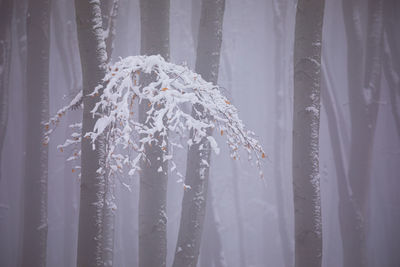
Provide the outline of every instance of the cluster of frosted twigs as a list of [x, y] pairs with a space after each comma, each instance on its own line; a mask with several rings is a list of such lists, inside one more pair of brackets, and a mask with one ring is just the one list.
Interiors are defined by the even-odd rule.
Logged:
[[[219, 152], [216, 140], [208, 133], [216, 128], [220, 134], [225, 136], [233, 159], [239, 158], [238, 148], [244, 148], [247, 152], [250, 160], [254, 153], [256, 165], [261, 169], [261, 158], [265, 157], [264, 152], [258, 141], [254, 137], [254, 133], [245, 129], [244, 125], [238, 116], [237, 110], [221, 92], [219, 87], [206, 81], [185, 66], [178, 65], [167, 62], [160, 56], [132, 56], [121, 60], [110, 67], [101, 85], [97, 86], [91, 95], [99, 95], [100, 99], [92, 110], [93, 116], [97, 119], [93, 131], [86, 134], [84, 138], [91, 138], [95, 150], [94, 141], [104, 134], [107, 141], [105, 168], [112, 173], [120, 172], [127, 166], [129, 175], [133, 175], [135, 171], [140, 170], [140, 161], [146, 161], [145, 145], [160, 146], [163, 152], [161, 160], [171, 162], [172, 171], [176, 169], [176, 165], [173, 160], [173, 147], [183, 147], [181, 143], [167, 142], [167, 137], [176, 134], [190, 146], [197, 143], [206, 138], [215, 154]], [[60, 110], [54, 118], [45, 126], [49, 135], [53, 129], [52, 125], [69, 109], [79, 101], [80, 94], [69, 105]], [[147, 121], [140, 123], [134, 115], [134, 107], [139, 103], [146, 103]], [[80, 133], [76, 132], [59, 149], [81, 142]], [[151, 83], [144, 84], [140, 80], [143, 74], [151, 74]], [[73, 158], [80, 156], [80, 152], [75, 152]], [[167, 172], [160, 167], [159, 172]], [[77, 128], [78, 124], [72, 126]]]

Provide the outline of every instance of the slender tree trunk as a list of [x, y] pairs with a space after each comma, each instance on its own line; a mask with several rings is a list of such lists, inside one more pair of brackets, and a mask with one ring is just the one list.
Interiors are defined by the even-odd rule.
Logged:
[[[146, 160], [141, 163], [139, 203], [139, 267], [162, 267], [166, 265], [167, 246], [166, 233], [167, 220], [166, 211], [167, 185], [168, 161], [162, 162], [163, 154], [168, 152], [162, 150], [160, 145], [162, 137], [157, 134], [155, 137], [160, 142], [152, 146], [145, 145]], [[148, 55], [152, 55], [159, 54], [169, 61], [169, 10], [170, 4], [169, 0], [162, 1], [152, 0], [140, 0], [141, 22], [141, 54]], [[143, 124], [147, 119], [148, 102], [143, 100], [139, 107], [139, 119]], [[151, 75], [142, 76], [143, 84], [150, 82], [152, 78]], [[157, 171], [161, 166], [162, 172]]]
[[368, 6], [367, 43], [365, 57], [365, 72], [363, 78], [363, 73], [360, 67], [360, 61], [363, 57], [362, 50], [363, 40], [361, 34], [359, 22], [359, 9], [354, 1], [343, 1], [343, 9], [345, 26], [347, 39], [348, 53], [347, 65], [348, 69], [348, 84], [350, 108], [351, 130], [350, 160], [348, 173], [349, 183], [351, 190], [351, 198], [355, 211], [355, 215], [356, 221], [352, 220], [341, 226], [349, 229], [343, 235], [344, 243], [343, 250], [345, 267], [356, 266], [367, 266], [367, 250], [366, 231], [368, 222], [367, 205], [371, 175], [371, 167], [373, 140], [378, 109], [378, 104], [380, 88], [382, 33], [382, 20], [383, 0], [369, 0]]
[[321, 92], [322, 101], [326, 111], [328, 126], [330, 141], [335, 164], [336, 176], [339, 198], [339, 220], [342, 239], [342, 246], [345, 247], [345, 237], [347, 233], [355, 232], [358, 230], [353, 228], [357, 223], [356, 210], [348, 188], [346, 169], [344, 163], [346, 158], [342, 151], [342, 143], [340, 139], [340, 134], [339, 130], [340, 126], [337, 116], [337, 111], [335, 108], [333, 97], [331, 90], [334, 86], [332, 84], [329, 70], [325, 62], [323, 65], [323, 84]]
[[[391, 50], [387, 44], [387, 38], [385, 38], [384, 52], [383, 59], [383, 70], [388, 84], [390, 96], [390, 100], [392, 108], [392, 113], [399, 138], [400, 136], [400, 110], [398, 104], [400, 97], [400, 86], [398, 78], [400, 75], [400, 73], [395, 70], [393, 66], [394, 61], [391, 55]], [[385, 33], [386, 37], [389, 34]]]
[[384, 4], [384, 37], [383, 70], [389, 87], [391, 106], [397, 132], [400, 138], [400, 109], [398, 105], [400, 97], [400, 82], [398, 78], [400, 75], [400, 53], [395, 39], [397, 26], [399, 26], [395, 24], [395, 20], [397, 15], [396, 10], [393, 6], [395, 1], [386, 0]]
[[233, 162], [232, 168], [233, 180], [233, 187], [235, 206], [235, 211], [236, 219], [238, 227], [238, 236], [239, 256], [239, 260], [240, 266], [247, 266], [246, 263], [246, 254], [244, 236], [244, 226], [241, 205], [241, 197], [239, 184], [239, 180], [237, 166], [237, 162]]
[[[185, 191], [182, 203], [182, 211], [178, 239], [173, 266], [176, 267], [194, 267], [197, 265], [203, 228], [206, 205], [209, 173], [210, 155], [210, 145], [207, 139], [203, 138], [200, 142], [189, 147], [185, 183], [192, 188]], [[196, 64], [196, 72], [200, 74], [202, 78], [209, 82], [216, 83], [218, 79], [221, 43], [222, 43], [222, 27], [225, 4], [225, 0], [203, 0], [200, 20]], [[203, 107], [198, 106], [196, 109], [202, 111]], [[192, 116], [197, 117], [196, 112], [192, 112]], [[211, 129], [207, 134], [212, 135]], [[202, 151], [199, 147], [203, 147]], [[190, 135], [193, 136], [193, 131]]]
[[[210, 267], [212, 263], [218, 267], [222, 267], [226, 266], [225, 255], [224, 257], [220, 229], [220, 224], [215, 208], [212, 190], [213, 186], [209, 180], [207, 201], [210, 203], [206, 207], [205, 221], [202, 238], [208, 241], [201, 244], [200, 255], [200, 266], [205, 267]], [[238, 223], [238, 238], [240, 258], [239, 261], [241, 266], [247, 266], [243, 262], [244, 256], [245, 254], [243, 240], [243, 224], [241, 220], [240, 198], [238, 194], [238, 180], [236, 168], [236, 164], [232, 165], [234, 187], [237, 191], [234, 190], [236, 215], [236, 219]], [[232, 69], [226, 51], [223, 55], [224, 69], [227, 79], [228, 85], [226, 86], [232, 90]], [[196, 13], [191, 15], [198, 18], [197, 23], [193, 21], [192, 26], [194, 40], [198, 40], [196, 34], [198, 32], [199, 18]], [[233, 100], [231, 97], [231, 101], [233, 104]], [[197, 24], [197, 27], [193, 26]], [[198, 12], [200, 16], [200, 12]]]
[[277, 206], [278, 224], [281, 242], [283, 261], [285, 266], [292, 266], [293, 262], [292, 258], [292, 249], [290, 244], [290, 240], [287, 227], [287, 219], [285, 215], [285, 209], [284, 192], [282, 184], [283, 177], [282, 172], [284, 168], [282, 160], [283, 159], [284, 145], [286, 142], [286, 136], [284, 128], [285, 122], [285, 103], [286, 96], [284, 90], [283, 82], [285, 77], [281, 77], [286, 73], [286, 67], [284, 61], [286, 55], [285, 51], [286, 37], [285, 39], [286, 27], [286, 15], [288, 2], [285, 0], [273, 0], [274, 20], [275, 44], [275, 84], [276, 88], [275, 99], [275, 115], [276, 119], [275, 123], [274, 140], [274, 174], [276, 189], [275, 193]]
[[30, 1], [28, 6], [27, 33], [27, 100], [27, 123], [26, 158], [24, 192], [24, 230], [23, 245], [22, 266], [46, 266], [47, 232], [48, 228], [47, 221], [47, 192], [48, 170], [48, 151], [47, 142], [44, 138], [45, 129], [42, 123], [48, 120], [49, 116], [49, 64], [50, 42], [50, 0], [44, 0], [40, 1]]
[[[79, 70], [80, 72], [78, 49], [78, 42], [76, 34], [76, 28], [75, 23], [63, 23], [74, 19], [74, 2], [63, 2], [59, 1], [53, 5], [52, 21], [54, 26], [52, 32], [55, 36], [56, 47], [58, 52], [67, 90], [66, 92], [69, 97], [75, 96], [78, 91], [83, 89], [79, 81]], [[76, 262], [77, 242], [77, 224], [78, 212], [79, 182], [76, 173], [72, 173], [69, 164], [66, 164], [63, 175], [64, 207], [63, 252], [63, 261], [65, 267], [74, 266]], [[74, 114], [66, 113], [66, 125], [68, 126], [76, 121]], [[70, 155], [69, 153], [64, 153], [64, 161], [66, 162]], [[70, 128], [66, 127], [65, 136], [69, 134]]]
[[[28, 131], [26, 130], [27, 124], [27, 103], [26, 82], [27, 74], [26, 76], [27, 66], [26, 67], [27, 59], [27, 30], [26, 32], [27, 24], [27, 14], [28, 0], [18, 0], [14, 1], [15, 7], [15, 19], [16, 35], [20, 38], [16, 38], [17, 42], [19, 68], [20, 86], [19, 90], [22, 92], [21, 101], [22, 105], [21, 110], [25, 116], [22, 116], [22, 125], [21, 129], [26, 135]], [[23, 219], [24, 215], [24, 176], [22, 176], [18, 184], [19, 188], [19, 197], [17, 201], [18, 215], [19, 219], [17, 223], [18, 235], [17, 266], [22, 266], [23, 242], [23, 230], [24, 224]], [[22, 160], [22, 164], [21, 168], [25, 169], [26, 159], [26, 155], [23, 151]], [[26, 141], [27, 138], [24, 135], [23, 137]], [[24, 142], [23, 147], [27, 146]]]
[[108, 62], [110, 62], [111, 61], [112, 53], [114, 49], [114, 42], [116, 31], [116, 20], [118, 15], [119, 1], [120, 0], [102, 0], [102, 5], [103, 23], [103, 27], [105, 34], [106, 51], [108, 56]]
[[[233, 191], [235, 211], [235, 214], [238, 230], [237, 236], [238, 238], [239, 262], [240, 266], [246, 266], [246, 253], [244, 237], [244, 225], [241, 206], [241, 197], [239, 181], [238, 166], [238, 161], [233, 161], [232, 164], [232, 173]], [[233, 78], [233, 74], [232, 65], [225, 49], [224, 50], [223, 56], [224, 68], [225, 72], [228, 82], [228, 87], [231, 91], [231, 102], [234, 103], [233, 93], [234, 89], [232, 80]], [[209, 189], [211, 191], [211, 185]]]
[[[3, 171], [2, 170], [2, 161], [3, 147], [6, 134], [8, 120], [9, 98], [9, 91], [10, 87], [9, 84], [11, 69], [12, 36], [13, 0], [3, 0], [0, 4], [0, 184], [7, 185], [2, 180]], [[2, 251], [2, 255], [0, 257], [0, 265], [5, 265], [10, 264], [10, 255], [7, 255], [9, 244], [9, 236], [6, 236], [6, 232], [11, 232], [12, 227], [7, 227], [7, 217], [11, 217], [9, 210], [14, 205], [8, 205], [9, 200], [4, 203], [0, 203], [0, 228], [3, 239], [0, 243], [0, 251]]]
[[2, 179], [1, 168], [2, 157], [2, 153], [7, 126], [8, 116], [8, 100], [9, 82], [11, 66], [11, 41], [12, 37], [11, 35], [11, 31], [13, 8], [13, 0], [3, 0], [0, 4], [0, 183]]
[[[205, 267], [213, 267], [211, 266], [220, 267], [226, 267], [226, 263], [224, 254], [222, 248], [222, 242], [220, 232], [219, 233], [220, 224], [219, 220], [214, 208], [215, 206], [213, 197], [213, 193], [211, 189], [211, 181], [209, 181], [208, 200], [207, 198], [208, 204], [206, 210], [203, 236], [207, 241], [207, 243], [202, 243], [201, 247], [200, 260], [200, 266]], [[240, 266], [245, 266], [244, 264]]]
[[82, 129], [81, 183], [80, 200], [77, 263], [78, 267], [102, 266], [101, 249], [102, 219], [102, 208], [104, 196], [104, 175], [97, 173], [98, 168], [103, 165], [104, 160], [104, 156], [102, 152], [104, 148], [104, 140], [101, 139], [95, 142], [95, 150], [92, 149], [92, 144], [87, 138], [83, 138], [87, 132], [93, 131], [94, 124], [97, 118], [93, 118], [90, 111], [94, 108], [95, 103], [99, 100], [98, 97], [87, 97], [101, 81], [105, 74], [107, 57], [105, 47], [102, 23], [100, 4], [99, 0], [75, 0], [75, 7], [77, 31], [82, 70], [83, 92], [83, 102], [84, 108], [83, 112]]
[[[115, 199], [114, 195], [115, 191], [115, 184], [112, 177], [105, 176], [104, 179], [105, 183], [104, 185], [105, 189], [103, 202], [102, 219], [102, 261], [105, 266], [113, 266], [113, 261], [115, 226]], [[105, 34], [105, 41], [107, 57], [107, 64], [110, 63], [114, 46], [115, 30], [115, 24], [118, 12], [118, 0], [108, 1], [102, 1], [103, 27]]]
[[[71, 60], [73, 55], [68, 54], [67, 44], [70, 37], [67, 30], [68, 24], [63, 23], [69, 20], [71, 15], [65, 2], [57, 1], [53, 4], [51, 17], [52, 27], [51, 32], [54, 36], [57, 51], [60, 58], [60, 62], [66, 86], [69, 94], [71, 86], [74, 82], [71, 71], [74, 71], [74, 66], [72, 65]], [[73, 212], [71, 209], [72, 200], [74, 193], [72, 184], [73, 180], [72, 176], [74, 175], [66, 165], [64, 168], [63, 183], [63, 201], [64, 199], [63, 208], [64, 206], [63, 215], [63, 253], [61, 259], [65, 266], [72, 266], [74, 261], [70, 260], [73, 256], [72, 250], [73, 244], [70, 239], [74, 238], [71, 222], [72, 217], [73, 219]], [[67, 125], [71, 125], [71, 114], [66, 114], [67, 118]], [[65, 153], [64, 158], [65, 162], [71, 156]], [[68, 126], [65, 132], [65, 138], [68, 134]], [[67, 37], [64, 39], [65, 33], [67, 33]]]
[[[235, 214], [238, 230], [237, 232], [239, 257], [239, 262], [240, 266], [246, 266], [246, 252], [244, 238], [244, 226], [242, 214], [241, 203], [241, 198], [239, 181], [238, 166], [238, 161], [234, 161], [232, 164], [232, 174], [233, 192], [234, 200]], [[225, 47], [223, 54], [222, 53], [223, 58], [222, 62], [224, 62], [223, 69], [227, 78], [227, 88], [229, 88], [231, 93], [231, 103], [235, 103], [233, 95], [234, 89], [232, 80], [233, 78], [233, 71], [231, 62], [229, 57], [227, 53], [227, 49]], [[211, 186], [209, 186], [209, 190], [211, 190]]]
[[293, 137], [293, 179], [295, 222], [295, 267], [314, 267], [321, 266], [322, 254], [322, 227], [319, 173], [319, 135], [320, 97], [320, 81], [322, 30], [324, 6], [324, 1], [318, 0], [305, 1], [299, 0], [297, 7], [295, 30], [294, 59], [294, 92]]

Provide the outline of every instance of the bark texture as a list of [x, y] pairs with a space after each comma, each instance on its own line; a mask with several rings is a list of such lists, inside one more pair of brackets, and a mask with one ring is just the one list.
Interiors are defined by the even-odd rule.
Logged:
[[[102, 260], [104, 266], [113, 266], [115, 227], [115, 209], [116, 211], [114, 192], [115, 194], [115, 186], [114, 177], [110, 177], [109, 175], [105, 175], [104, 180], [104, 191], [102, 217], [102, 238], [101, 243], [102, 250], [101, 254]], [[116, 20], [118, 13], [119, 0], [107, 1], [103, 0], [101, 3], [103, 23], [103, 28], [105, 35], [105, 41], [107, 57], [107, 64], [111, 63], [112, 54], [114, 46]]]
[[47, 192], [48, 170], [48, 151], [47, 142], [44, 138], [45, 129], [42, 123], [48, 120], [49, 116], [49, 63], [50, 41], [50, 0], [43, 0], [39, 1], [30, 1], [28, 6], [27, 31], [27, 113], [26, 156], [24, 190], [24, 218], [23, 243], [22, 266], [46, 266], [47, 233], [48, 229], [47, 218]]
[[[167, 246], [166, 233], [167, 218], [166, 211], [168, 161], [162, 162], [163, 154], [168, 152], [162, 150], [160, 143], [145, 146], [146, 160], [141, 163], [140, 182], [139, 205], [139, 267], [162, 267], [166, 265]], [[161, 1], [155, 0], [140, 0], [141, 32], [141, 55], [155, 55], [159, 54], [169, 61], [169, 14], [170, 0], [165, 0]], [[147, 119], [148, 102], [142, 101], [139, 107], [139, 119], [143, 124]], [[151, 80], [153, 75], [142, 75], [142, 84], [148, 84]], [[160, 136], [155, 136], [158, 141], [162, 140]], [[161, 166], [163, 172], [157, 172]]]
[[[197, 265], [203, 229], [206, 206], [209, 172], [210, 156], [211, 148], [207, 139], [203, 138], [199, 143], [191, 145], [188, 152], [185, 183], [192, 188], [189, 190], [185, 190], [182, 202], [182, 209], [180, 225], [173, 267], [194, 267]], [[219, 64], [222, 39], [222, 28], [225, 5], [225, 0], [203, 0], [200, 18], [196, 63], [196, 72], [200, 74], [202, 78], [209, 82], [216, 83], [218, 79]], [[204, 107], [196, 106], [197, 110], [202, 111]], [[193, 111], [192, 116], [196, 117], [197, 113]], [[207, 135], [212, 134], [211, 129]], [[194, 136], [192, 131], [191, 136]]]
[[80, 200], [77, 263], [78, 267], [103, 266], [101, 254], [102, 214], [102, 208], [104, 196], [104, 175], [96, 172], [104, 161], [104, 156], [102, 152], [104, 146], [102, 138], [95, 142], [95, 150], [92, 149], [92, 145], [89, 139], [83, 137], [86, 133], [92, 131], [97, 117], [93, 118], [90, 112], [94, 107], [95, 103], [99, 100], [98, 97], [87, 97], [101, 81], [105, 74], [107, 57], [105, 47], [102, 23], [100, 4], [99, 0], [75, 0], [75, 7], [78, 41], [81, 61], [82, 73], [83, 95], [83, 102], [84, 108], [83, 112], [82, 129], [81, 183]]
[[[352, 214], [346, 214], [344, 209], [339, 210], [341, 218], [349, 216], [347, 221], [341, 222], [343, 244], [344, 266], [367, 266], [366, 233], [368, 218], [367, 205], [371, 175], [371, 167], [373, 140], [378, 110], [378, 103], [380, 90], [381, 62], [383, 27], [382, 20], [383, 0], [369, 0], [368, 6], [366, 48], [362, 50], [363, 46], [362, 26], [360, 20], [360, 7], [358, 1], [343, 1], [343, 10], [348, 51], [347, 56], [348, 86], [350, 108], [351, 130], [350, 159], [348, 173], [348, 181], [351, 191]], [[359, 67], [365, 65], [364, 70]]]
[[297, 6], [295, 30], [294, 59], [294, 87], [293, 132], [293, 186], [295, 218], [295, 267], [314, 267], [321, 266], [322, 254], [322, 227], [319, 173], [319, 133], [320, 99], [320, 79], [322, 30], [324, 6], [324, 1], [318, 0], [299, 0]]

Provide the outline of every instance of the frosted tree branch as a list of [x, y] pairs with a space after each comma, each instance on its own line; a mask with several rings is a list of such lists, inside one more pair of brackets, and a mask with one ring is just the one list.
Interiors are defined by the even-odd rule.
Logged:
[[[100, 96], [100, 100], [92, 111], [93, 116], [97, 118], [93, 131], [86, 134], [83, 138], [90, 138], [94, 146], [95, 140], [105, 133], [107, 137], [107, 152], [105, 164], [98, 172], [110, 170], [110, 174], [121, 173], [126, 167], [129, 175], [133, 175], [136, 171], [140, 170], [140, 160], [146, 161], [145, 144], [160, 146], [164, 152], [162, 156], [163, 161], [170, 161], [172, 166], [171, 171], [178, 171], [173, 160], [173, 147], [183, 148], [182, 144], [169, 143], [170, 149], [166, 148], [168, 135], [177, 135], [190, 146], [199, 143], [203, 138], [207, 138], [213, 151], [218, 154], [219, 150], [216, 140], [207, 134], [208, 130], [217, 128], [226, 139], [230, 150], [230, 156], [234, 159], [239, 158], [238, 148], [242, 148], [248, 153], [249, 161], [254, 154], [257, 167], [261, 170], [261, 159], [265, 158], [265, 154], [254, 133], [246, 129], [243, 123], [239, 118], [237, 110], [221, 92], [219, 87], [206, 81], [186, 67], [166, 62], [162, 57], [158, 56], [134, 56], [125, 58], [110, 66], [103, 80], [103, 84], [96, 87], [88, 97]], [[147, 121], [143, 123], [138, 122], [133, 115], [135, 105], [142, 101], [146, 101], [149, 107]], [[61, 109], [46, 127], [53, 125], [69, 108], [79, 98], [79, 94], [69, 105]], [[81, 141], [79, 134], [74, 132], [72, 139], [67, 139], [64, 145], [59, 146], [60, 149]], [[155, 78], [148, 84], [140, 84], [140, 74], [152, 74]], [[193, 117], [188, 107], [192, 107], [198, 115]], [[79, 151], [74, 154], [73, 160], [79, 156]], [[51, 133], [52, 127], [46, 132]], [[194, 135], [188, 135], [192, 130]]]

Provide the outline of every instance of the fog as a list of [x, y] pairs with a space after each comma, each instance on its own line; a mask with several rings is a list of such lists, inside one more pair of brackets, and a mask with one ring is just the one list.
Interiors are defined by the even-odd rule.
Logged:
[[[73, 1], [62, 0], [54, 1], [0, 0], [0, 61], [1, 103], [0, 245], [0, 266], [126, 266], [155, 267], [140, 262], [139, 257], [157, 258], [165, 254], [159, 266], [180, 266], [217, 267], [306, 266], [295, 258], [301, 258], [301, 244], [296, 239], [294, 181], [294, 115], [296, 74], [294, 60], [297, 5], [296, 0], [201, 0], [170, 0], [169, 10], [161, 11], [169, 15], [169, 40], [169, 62], [187, 66], [194, 71], [201, 68], [196, 63], [203, 6], [224, 2], [221, 48], [217, 54], [219, 62], [217, 81], [220, 91], [238, 111], [238, 115], [248, 129], [254, 132], [265, 153], [260, 170], [255, 160], [248, 160], [245, 149], [239, 150], [239, 159], [231, 157], [225, 133], [215, 130], [213, 135], [220, 149], [220, 154], [211, 153], [209, 175], [205, 184], [205, 216], [198, 215], [200, 239], [192, 244], [200, 244], [199, 254], [194, 253], [196, 260], [189, 265], [173, 263], [181, 249], [177, 244], [180, 229], [184, 194], [195, 188], [185, 188], [187, 162], [189, 150], [185, 140], [174, 155], [174, 161], [184, 177], [180, 177], [169, 167], [166, 189], [166, 241], [166, 252], [160, 251], [161, 246], [139, 253], [139, 198], [142, 172], [129, 176], [126, 169], [112, 178], [112, 222], [102, 234], [112, 233], [111, 255], [86, 265], [78, 260], [78, 240], [80, 208], [81, 189], [80, 161], [66, 161], [76, 150], [59, 148], [71, 134], [70, 124], [82, 121], [83, 108], [79, 107], [67, 111], [51, 134], [48, 145], [42, 145], [44, 127], [30, 118], [49, 119], [70, 102], [85, 85], [82, 68], [90, 68], [91, 62], [82, 63]], [[307, 266], [368, 266], [391, 267], [400, 266], [400, 193], [400, 67], [399, 2], [394, 0], [344, 1], [326, 0], [323, 15], [320, 67], [320, 87], [319, 144], [316, 162], [319, 184], [322, 246], [318, 258], [321, 264]], [[110, 65], [125, 57], [141, 55], [141, 44], [141, 9], [139, 0], [113, 0], [119, 6], [114, 18], [103, 13], [103, 28], [113, 19], [115, 34]], [[29, 76], [32, 68], [40, 75], [47, 70], [28, 53], [44, 55], [48, 37], [48, 84], [37, 85]], [[27, 217], [30, 213], [46, 217], [42, 224], [32, 225], [32, 231], [41, 231], [43, 225], [47, 234], [32, 243], [27, 243]], [[38, 9], [48, 7], [48, 22], [40, 16], [43, 25], [32, 22], [39, 12], [28, 6], [36, 4]], [[38, 173], [35, 164], [41, 168], [41, 177], [47, 177], [46, 182], [27, 182]], [[27, 262], [27, 256], [34, 258], [37, 251], [45, 258]], [[150, 8], [167, 0], [148, 0]], [[35, 204], [31, 194], [41, 194], [42, 200]], [[47, 197], [36, 184], [46, 184]], [[102, 11], [113, 4], [101, 1]], [[140, 108], [135, 107], [134, 116], [139, 117]], [[30, 47], [29, 42], [36, 43], [37, 51]], [[35, 108], [43, 117], [34, 117]], [[180, 141], [176, 136], [170, 138], [170, 142]], [[48, 99], [42, 98], [43, 92], [48, 93]], [[79, 21], [83, 26], [90, 19]], [[307, 169], [305, 160], [300, 169]], [[307, 200], [314, 195], [304, 195]]]

